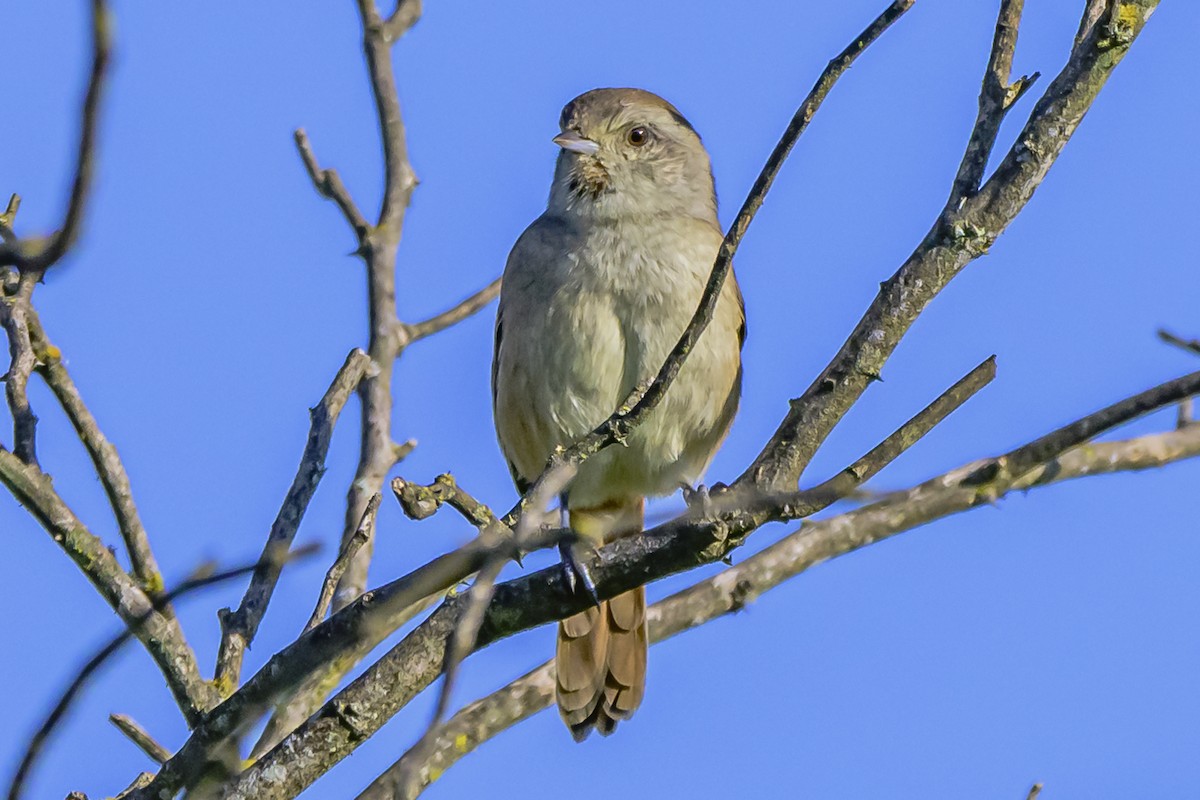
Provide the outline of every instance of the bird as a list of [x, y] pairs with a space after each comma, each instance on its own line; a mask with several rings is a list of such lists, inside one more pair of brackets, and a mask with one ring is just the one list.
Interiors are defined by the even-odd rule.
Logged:
[[[497, 315], [492, 373], [493, 409], [499, 443], [518, 491], [527, 492], [554, 453], [573, 444], [608, 418], [635, 388], [655, 376], [694, 315], [722, 242], [710, 157], [695, 129], [672, 104], [647, 90], [602, 87], [583, 93], [564, 106], [553, 141], [559, 149], [546, 210], [519, 236], [506, 261]], [[724, 282], [712, 319], [660, 403], [622, 445], [606, 448], [583, 462], [562, 497], [573, 541], [561, 548], [569, 585], [591, 587], [580, 553], [643, 530], [645, 497], [667, 495], [696, 485], [732, 424], [740, 400], [745, 317], [743, 300], [732, 271]], [[594, 605], [559, 622], [556, 649], [556, 699], [559, 712], [577, 742], [595, 730], [606, 736], [638, 709], [644, 697], [647, 659], [646, 598], [644, 585]]]

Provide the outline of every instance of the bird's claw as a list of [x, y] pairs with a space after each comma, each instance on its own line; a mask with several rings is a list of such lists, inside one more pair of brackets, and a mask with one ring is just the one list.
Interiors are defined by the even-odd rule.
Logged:
[[579, 557], [579, 550], [583, 548], [592, 549], [587, 545], [581, 543], [577, 540], [569, 540], [565, 539], [558, 544], [561, 557], [561, 564], [568, 589], [574, 594], [586, 594], [597, 607], [601, 604], [594, 581], [587, 566]]
[[679, 486], [684, 501], [689, 510], [698, 512], [705, 516], [709, 515], [713, 507], [712, 497], [709, 488], [703, 484], [698, 484], [694, 487], [688, 484], [684, 483]]

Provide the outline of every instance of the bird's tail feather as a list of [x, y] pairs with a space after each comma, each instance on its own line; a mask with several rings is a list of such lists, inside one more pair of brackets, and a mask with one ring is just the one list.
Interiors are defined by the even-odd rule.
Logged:
[[[638, 587], [564, 620], [559, 624], [556, 654], [556, 697], [560, 713], [577, 741], [583, 741], [594, 728], [604, 736], [612, 733], [618, 722], [630, 718], [641, 703], [644, 694], [648, 642], [646, 628], [646, 599], [644, 587]], [[578, 534], [598, 544], [641, 531], [644, 511], [643, 500], [614, 509], [590, 510], [570, 510], [571, 527]]]

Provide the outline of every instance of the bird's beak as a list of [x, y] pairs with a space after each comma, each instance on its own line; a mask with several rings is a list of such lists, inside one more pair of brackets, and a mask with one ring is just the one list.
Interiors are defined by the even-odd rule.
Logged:
[[554, 137], [552, 141], [560, 147], [567, 151], [587, 155], [593, 155], [598, 152], [599, 146], [596, 142], [583, 137], [577, 133], [572, 131], [566, 131]]

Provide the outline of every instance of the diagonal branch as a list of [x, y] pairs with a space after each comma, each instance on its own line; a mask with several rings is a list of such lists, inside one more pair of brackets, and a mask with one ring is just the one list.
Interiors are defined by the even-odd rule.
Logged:
[[221, 614], [222, 638], [214, 682], [223, 696], [227, 696], [236, 688], [245, 650], [254, 639], [277, 583], [284, 562], [276, 556], [289, 550], [308, 506], [325, 471], [325, 459], [330, 446], [334, 427], [347, 400], [369, 372], [372, 364], [366, 353], [356, 348], [350, 352], [320, 402], [310, 410], [311, 425], [299, 468], [268, 535], [259, 563], [238, 609], [232, 612], [226, 610]]
[[1200, 355], [1200, 339], [1196, 339], [1188, 340], [1175, 335], [1164, 329], [1159, 329], [1158, 334], [1159, 338], [1163, 341], [1174, 346], [1181, 348], [1196, 355]]
[[305, 168], [318, 194], [335, 202], [353, 231], [360, 247], [370, 231], [370, 225], [351, 197], [338, 172], [334, 169], [320, 168], [307, 133], [302, 127], [294, 131], [294, 141]]
[[[60, 350], [50, 342], [34, 309], [30, 306], [27, 311], [32, 346], [37, 359], [37, 370], [55, 396], [87, 452], [107, 497], [127, 549], [134, 574], [145, 591], [152, 596], [162, 591], [163, 581], [146, 532], [133, 498], [130, 480], [115, 446], [106, 438], [82, 397], [62, 359]], [[170, 615], [169, 607], [161, 607], [165, 614]]]
[[[19, 800], [24, 791], [24, 785], [53, 733], [68, 711], [92, 677], [123, 645], [131, 639], [144, 623], [150, 623], [160, 612], [161, 607], [175, 599], [247, 574], [258, 566], [253, 564], [215, 573], [198, 575], [188, 579], [172, 590], [166, 593], [127, 624], [125, 628], [87, 660], [69, 684], [29, 742], [10, 784], [7, 795], [8, 800]], [[304, 555], [298, 552], [295, 556]]]
[[399, 334], [407, 345], [444, 330], [473, 315], [479, 311], [500, 294], [501, 279], [497, 278], [489, 284], [457, 305], [422, 322], [410, 324], [399, 323]]
[[[289, 788], [298, 790], [350, 751], [434, 679], [441, 670], [446, 642], [457, 622], [463, 601], [449, 601], [335, 698], [326, 707], [244, 773], [233, 796], [289, 797], [288, 789], [275, 783], [282, 771]], [[132, 797], [148, 800], [186, 785], [225, 739], [247, 728], [291, 682], [300, 681], [363, 636], [372, 636], [389, 627], [390, 617], [408, 606], [410, 597], [425, 597], [439, 590], [436, 582], [465, 563], [470, 574], [485, 563], [487, 549], [477, 545], [474, 550], [464, 548], [441, 557], [412, 574], [369, 593], [277, 654], [238, 692], [209, 715], [145, 791]], [[769, 514], [752, 515], [729, 513], [716, 520], [686, 516], [603, 548], [591, 566], [601, 597], [609, 597], [650, 581], [720, 558]], [[478, 646], [482, 647], [500, 638], [577, 612], [589, 601], [568, 590], [558, 569], [552, 568], [499, 585], [480, 632]], [[1200, 372], [1148, 390], [1164, 406], [1200, 392]], [[1105, 413], [1106, 424], [1117, 425], [1151, 409], [1139, 397], [1120, 403], [1121, 414]], [[1084, 435], [1097, 435], [1095, 426], [1076, 426], [1052, 441], [1065, 450], [1080, 444]], [[1009, 462], [1023, 462], [1020, 450], [1007, 455]], [[273, 763], [289, 761], [287, 770], [271, 770]], [[985, 484], [978, 484], [970, 490], [976, 499]]]
[[55, 490], [50, 477], [34, 466], [26, 464], [0, 446], [0, 480], [76, 564], [122, 620], [145, 646], [163, 674], [173, 696], [190, 724], [198, 723], [202, 711], [216, 705], [217, 695], [199, 673], [194, 654], [179, 631], [177, 624], [155, 608], [154, 602], [121, 567], [113, 553], [83, 523]]
[[[464, 621], [477, 605], [475, 592], [448, 601], [364, 674], [258, 761], [239, 779], [228, 798], [289, 798], [349, 753], [451, 664], [449, 653], [465, 629], [477, 649], [512, 633], [575, 613], [592, 601], [565, 587], [560, 569], [550, 568], [527, 578], [490, 587], [493, 594], [479, 625], [466, 626]], [[597, 587], [602, 599], [638, 585], [721, 558], [741, 544], [747, 534], [767, 521], [791, 519], [816, 512], [837, 500], [828, 483], [817, 489], [762, 499], [753, 510], [714, 508], [715, 516], [698, 517], [691, 514], [601, 550], [600, 572], [619, 576]], [[905, 424], [894, 435], [855, 464], [860, 481], [867, 479], [991, 380], [993, 364], [989, 359]], [[205, 751], [216, 752], [223, 745], [220, 738], [204, 742], [210, 730], [194, 736], [156, 779], [155, 788], [171, 790], [178, 780], [187, 786], [204, 763]], [[364, 614], [374, 616], [386, 607], [404, 602], [399, 582], [367, 594]], [[557, 539], [558, 533], [535, 529], [517, 536], [541, 546]], [[331, 631], [309, 648], [329, 645]], [[424, 568], [401, 582], [417, 582]], [[833, 479], [850, 490], [859, 483]], [[220, 723], [232, 729], [238, 722], [227, 718]]]
[[895, 274], [882, 284], [878, 295], [836, 355], [792, 407], [772, 437], [738, 481], [776, 492], [793, 487], [821, 444], [873, 381], [918, 316], [940, 291], [973, 260], [984, 253], [1025, 206], [1155, 8], [1158, 0], [1132, 0], [1121, 4], [1123, 25], [1119, 39], [1106, 35], [1097, 25], [1072, 52], [1068, 61], [1035, 106], [1018, 139], [980, 191], [965, 200], [961, 207], [944, 209], [924, 239]]
[[992, 47], [980, 94], [978, 115], [959, 169], [953, 183], [947, 208], [957, 209], [966, 197], [978, 191], [1001, 125], [1008, 111], [1034, 83], [1041, 73], [1024, 76], [1011, 84], [1009, 82], [1024, 0], [1003, 0], [998, 16]]
[[132, 718], [124, 714], [114, 713], [109, 716], [110, 722], [148, 757], [157, 764], [165, 763], [170, 757], [170, 751], [154, 739], [152, 735]]
[[364, 542], [371, 538], [382, 496], [377, 494], [371, 499], [354, 536], [343, 545], [326, 575], [314, 611], [302, 631], [306, 632], [316, 627], [328, 614], [336, 587], [349, 562]]
[[[962, 482], [983, 465], [975, 461], [905, 491], [890, 494], [876, 502], [833, 518], [807, 522], [803, 527], [737, 565], [655, 604], [647, 611], [651, 642], [659, 642], [740, 609], [766, 592], [815, 565], [917, 527], [975, 507], [982, 502], [976, 487]], [[465, 755], [489, 739], [552, 705], [554, 694], [553, 662], [547, 662], [502, 688], [466, 706], [439, 727], [427, 752], [411, 748], [358, 796], [358, 800], [411, 800]], [[1028, 472], [993, 497], [997, 500], [1011, 492], [1099, 474], [1149, 469], [1200, 456], [1200, 425], [1193, 424], [1183, 429], [1126, 440], [1078, 446]]]

